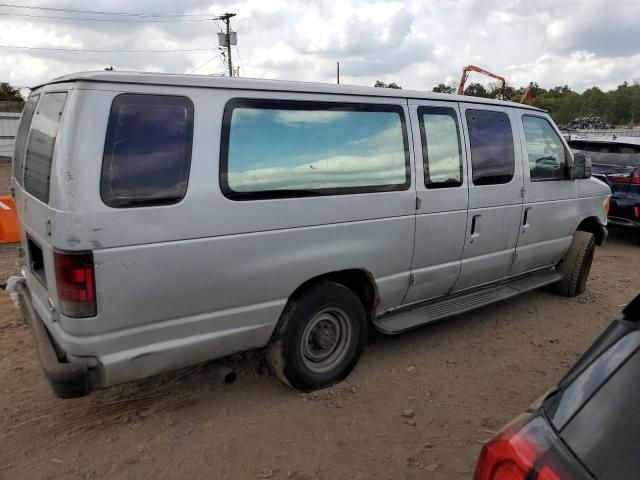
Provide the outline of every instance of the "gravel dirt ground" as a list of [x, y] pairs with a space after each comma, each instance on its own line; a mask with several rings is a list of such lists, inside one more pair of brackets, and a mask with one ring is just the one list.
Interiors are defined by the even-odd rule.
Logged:
[[[392, 338], [372, 334], [362, 359], [346, 382], [313, 394], [300, 394], [283, 386], [268, 374], [259, 351], [224, 359], [239, 375], [232, 386], [217, 382], [215, 364], [207, 364], [99, 392], [78, 400], [56, 400], [42, 376], [28, 327], [24, 326], [8, 296], [0, 294], [0, 479], [141, 479], [263, 479], [470, 479], [482, 442], [557, 382], [559, 378], [640, 288], [640, 250], [631, 239], [613, 231], [609, 243], [597, 251], [587, 293], [577, 298], [565, 298], [541, 291], [530, 292], [514, 299]], [[2, 275], [12, 272], [18, 262], [15, 247], [3, 247], [0, 257]], [[0, 186], [6, 191], [6, 166], [0, 166]]]

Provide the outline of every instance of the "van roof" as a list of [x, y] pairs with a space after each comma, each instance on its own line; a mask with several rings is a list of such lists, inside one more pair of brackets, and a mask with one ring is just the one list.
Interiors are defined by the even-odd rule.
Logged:
[[69, 74], [35, 86], [35, 88], [48, 84], [75, 81], [139, 84], [207, 88], [218, 88], [314, 93], [409, 98], [437, 100], [442, 101], [460, 101], [470, 103], [497, 105], [527, 109], [538, 111], [545, 111], [538, 108], [513, 102], [482, 98], [412, 90], [382, 88], [297, 81], [259, 79], [240, 77], [222, 77], [203, 75], [175, 74], [126, 71], [88, 71]]

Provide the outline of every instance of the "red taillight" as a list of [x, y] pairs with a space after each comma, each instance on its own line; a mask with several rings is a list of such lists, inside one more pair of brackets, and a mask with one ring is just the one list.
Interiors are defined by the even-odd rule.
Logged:
[[636, 184], [640, 184], [640, 168], [636, 168], [633, 172], [629, 173], [616, 173], [608, 174], [607, 177], [611, 183]]
[[622, 183], [626, 184], [631, 183], [632, 178], [630, 174], [610, 174], [608, 175], [607, 176], [608, 180], [613, 183]]
[[60, 312], [65, 316], [78, 318], [96, 316], [96, 310], [94, 270], [93, 256], [91, 252], [69, 252], [55, 251], [54, 255], [56, 278]]
[[506, 427], [493, 439], [486, 443], [481, 452], [474, 475], [474, 480], [561, 480], [550, 466], [539, 460], [548, 451], [553, 442], [548, 426], [541, 417], [536, 417], [531, 420], [531, 415], [522, 415]]
[[637, 205], [633, 207], [634, 214], [636, 218], [636, 219], [640, 219], [640, 207]]

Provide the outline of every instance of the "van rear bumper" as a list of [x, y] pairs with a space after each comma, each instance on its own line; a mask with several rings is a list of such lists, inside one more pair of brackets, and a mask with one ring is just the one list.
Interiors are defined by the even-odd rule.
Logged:
[[31, 297], [27, 287], [22, 280], [16, 285], [19, 301], [21, 314], [30, 327], [40, 362], [45, 375], [55, 395], [64, 399], [81, 397], [89, 394], [92, 390], [88, 366], [80, 363], [70, 363], [60, 361], [48, 332], [42, 320], [33, 307]]

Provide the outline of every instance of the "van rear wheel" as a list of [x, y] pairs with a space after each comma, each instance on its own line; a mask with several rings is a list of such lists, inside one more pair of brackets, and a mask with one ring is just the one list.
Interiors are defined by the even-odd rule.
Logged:
[[329, 386], [346, 377], [356, 365], [363, 349], [367, 333], [367, 323], [365, 310], [359, 298], [348, 288], [338, 283], [327, 281], [320, 281], [298, 293], [294, 294], [285, 307], [273, 339], [267, 349], [267, 358], [273, 372], [282, 382], [302, 391], [309, 391]]
[[569, 249], [565, 256], [558, 265], [556, 270], [563, 275], [563, 279], [553, 286], [554, 291], [562, 295], [572, 297], [582, 294], [586, 289], [586, 283], [590, 272], [595, 250], [595, 237], [592, 233], [581, 231], [576, 231]]

